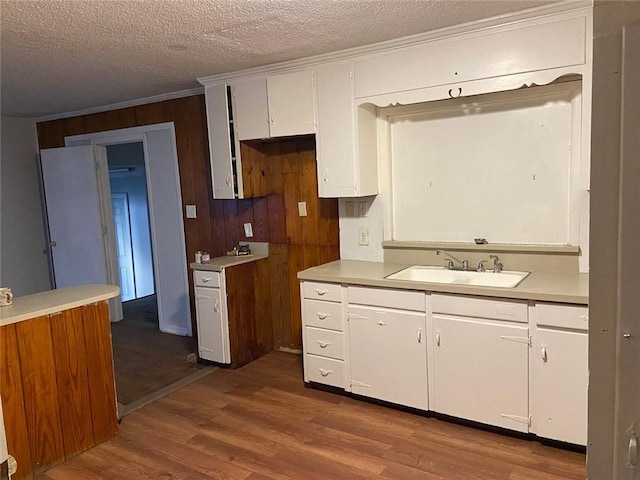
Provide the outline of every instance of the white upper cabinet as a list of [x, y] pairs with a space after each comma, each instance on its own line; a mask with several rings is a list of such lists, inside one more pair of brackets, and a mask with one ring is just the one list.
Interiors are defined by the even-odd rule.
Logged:
[[234, 183], [234, 169], [233, 164], [235, 159], [232, 153], [232, 141], [230, 135], [229, 115], [226, 84], [210, 85], [205, 87], [205, 97], [207, 118], [213, 193], [213, 199], [231, 199], [235, 198]]
[[267, 94], [269, 110], [270, 137], [280, 137], [315, 133], [315, 118], [313, 92], [313, 70], [304, 70], [283, 74], [267, 76]]
[[[584, 64], [586, 60], [586, 18], [582, 16], [553, 22], [543, 23], [517, 28], [510, 26], [501, 29], [491, 28], [456, 38], [439, 40], [360, 60], [355, 63], [355, 97], [360, 98], [443, 85], [450, 85], [462, 82]], [[459, 92], [455, 90], [451, 96], [457, 96]]]
[[269, 119], [266, 82], [265, 77], [257, 77], [244, 81], [240, 81], [231, 85], [232, 96], [233, 100], [232, 105], [234, 116], [234, 125], [237, 138], [240, 141], [256, 139], [269, 138], [270, 134], [269, 129]]
[[[361, 114], [362, 131], [358, 130], [358, 114], [354, 100], [354, 84], [352, 63], [323, 65], [316, 70], [316, 109], [318, 121], [316, 136], [319, 189], [319, 197], [348, 197], [378, 194], [376, 145], [375, 112], [369, 112], [363, 107]], [[360, 150], [359, 146], [366, 141], [366, 147]]]

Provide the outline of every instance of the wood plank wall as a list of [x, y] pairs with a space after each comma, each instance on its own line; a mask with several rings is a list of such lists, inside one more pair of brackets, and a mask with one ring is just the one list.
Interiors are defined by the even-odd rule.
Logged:
[[[301, 348], [300, 298], [296, 273], [300, 270], [339, 258], [338, 206], [335, 199], [318, 199], [314, 142], [309, 137], [286, 139], [277, 142], [255, 143], [242, 148], [243, 162], [265, 172], [265, 176], [252, 176], [250, 182], [263, 183], [258, 188], [264, 196], [240, 200], [213, 200], [210, 170], [204, 95], [188, 97], [65, 119], [37, 123], [39, 148], [63, 147], [65, 136], [97, 132], [174, 121], [183, 205], [190, 204], [197, 206], [198, 219], [185, 219], [186, 263], [192, 262], [196, 250], [206, 250], [214, 256], [223, 255], [239, 241], [245, 241], [243, 223], [252, 222], [254, 233], [253, 241], [270, 243], [269, 273], [262, 280], [271, 284], [275, 347]], [[298, 201], [307, 201], [308, 217], [298, 217]], [[193, 284], [190, 279], [191, 315], [195, 316]], [[191, 319], [196, 332], [195, 318]]]
[[88, 449], [117, 434], [118, 425], [108, 308], [106, 301], [0, 327], [0, 389], [9, 451], [16, 459], [18, 468], [14, 480], [31, 479], [36, 473]]

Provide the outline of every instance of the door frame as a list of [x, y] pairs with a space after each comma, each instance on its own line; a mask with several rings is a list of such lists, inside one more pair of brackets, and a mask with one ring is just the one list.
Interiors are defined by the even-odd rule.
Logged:
[[[181, 229], [179, 236], [179, 247], [182, 258], [186, 259], [186, 244], [184, 230], [184, 221], [175, 132], [174, 122], [166, 122], [151, 125], [69, 136], [65, 137], [65, 146], [90, 145], [101, 147], [118, 144], [142, 142], [144, 151], [145, 173], [146, 177], [154, 272], [158, 305], [159, 327], [161, 331], [186, 336], [192, 336], [191, 312], [189, 291], [188, 274], [185, 264], [182, 283], [184, 290], [184, 305], [187, 316], [184, 327], [179, 329], [168, 327], [164, 317], [162, 289], [158, 287], [162, 284], [158, 267], [159, 263], [157, 244], [159, 236], [155, 222], [156, 204], [152, 187], [151, 178], [152, 163], [150, 162], [147, 135], [149, 133], [167, 130], [171, 137], [171, 155], [173, 159], [173, 177], [175, 189], [179, 203], [177, 210]], [[108, 168], [101, 168], [98, 173], [100, 188], [103, 193], [101, 202], [110, 204], [110, 194], [108, 172]], [[108, 257], [117, 261], [115, 241], [107, 250]], [[106, 153], [104, 161], [106, 166]], [[113, 225], [107, 227], [113, 229]]]

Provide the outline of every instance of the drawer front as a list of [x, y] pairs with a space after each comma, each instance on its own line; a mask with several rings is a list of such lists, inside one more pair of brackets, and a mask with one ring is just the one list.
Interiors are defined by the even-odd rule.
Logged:
[[344, 348], [343, 333], [331, 330], [320, 329], [311, 327], [305, 327], [305, 344], [307, 353], [316, 355], [328, 357], [340, 360], [344, 360]]
[[426, 292], [420, 291], [398, 290], [383, 288], [360, 287], [356, 286], [349, 286], [347, 290], [348, 300], [349, 304], [354, 304], [376, 306], [390, 308], [394, 308], [424, 312], [426, 311]]
[[325, 301], [342, 302], [342, 286], [339, 284], [312, 282], [305, 281], [303, 284], [303, 288], [304, 298], [323, 300]]
[[221, 283], [220, 278], [220, 272], [211, 271], [195, 270], [194, 273], [194, 282], [195, 286], [216, 287], [220, 287]]
[[341, 303], [326, 302], [314, 300], [304, 300], [304, 325], [328, 329], [332, 330], [343, 331], [344, 326], [343, 317], [343, 311]]
[[510, 300], [447, 295], [432, 294], [432, 309], [433, 313], [439, 313], [463, 316], [491, 319], [504, 320], [524, 323], [528, 322], [528, 302], [523, 300]]
[[305, 355], [305, 370], [307, 374], [307, 380], [313, 382], [344, 388], [345, 386], [344, 361], [310, 355]]
[[588, 331], [588, 307], [580, 305], [541, 303], [536, 303], [535, 308], [535, 319], [536, 325], [558, 327]]

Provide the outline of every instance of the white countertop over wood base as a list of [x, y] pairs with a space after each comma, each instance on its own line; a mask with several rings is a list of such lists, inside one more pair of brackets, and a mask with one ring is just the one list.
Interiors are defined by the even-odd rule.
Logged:
[[0, 326], [7, 325], [81, 306], [110, 299], [119, 295], [120, 291], [119, 287], [111, 285], [82, 285], [57, 289], [15, 298], [12, 305], [0, 307]]

